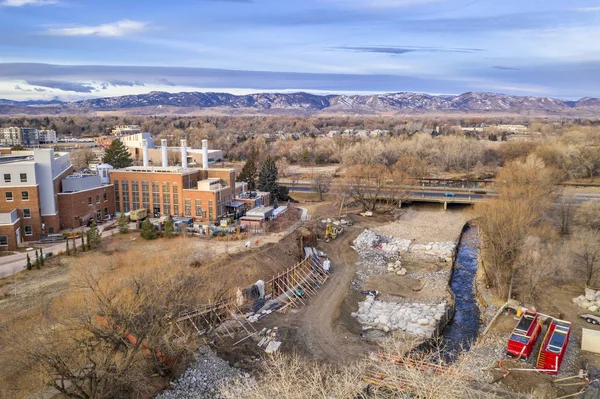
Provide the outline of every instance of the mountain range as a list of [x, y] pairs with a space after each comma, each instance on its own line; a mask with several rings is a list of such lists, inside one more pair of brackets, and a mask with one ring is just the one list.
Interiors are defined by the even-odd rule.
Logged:
[[305, 93], [261, 93], [245, 95], [236, 95], [225, 93], [184, 92], [179, 93], [151, 92], [147, 94], [100, 98], [69, 102], [55, 100], [49, 101], [24, 101], [0, 100], [0, 114], [7, 115], [22, 114], [37, 115], [60, 114], [94, 114], [98, 112], [120, 112], [128, 114], [188, 114], [208, 112], [234, 115], [251, 114], [272, 114], [295, 115], [327, 114], [398, 115], [423, 114], [471, 114], [541, 116], [564, 116], [594, 118], [600, 116], [600, 98], [585, 98], [575, 101], [569, 101], [546, 97], [518, 96], [500, 94], [471, 92], [458, 95], [434, 95], [406, 92], [370, 95], [320, 95]]

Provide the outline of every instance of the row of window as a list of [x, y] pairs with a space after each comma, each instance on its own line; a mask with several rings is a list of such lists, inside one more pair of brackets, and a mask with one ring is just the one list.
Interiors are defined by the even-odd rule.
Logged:
[[[5, 198], [7, 202], [11, 202], [14, 201], [13, 191], [8, 191], [6, 192], [5, 193]], [[21, 191], [21, 199], [25, 201], [28, 201], [29, 199], [29, 192], [27, 191]]]
[[[20, 173], [20, 182], [22, 182], [23, 183], [28, 181], [27, 173]], [[4, 182], [7, 183], [11, 183], [12, 181], [12, 175], [10, 174], [4, 174]]]
[[[108, 201], [108, 197], [106, 192], [105, 194], [104, 192], [103, 197], [104, 202], [106, 202]], [[92, 202], [92, 197], [88, 197], [88, 205], [92, 205], [93, 201]], [[100, 203], [100, 195], [96, 195], [96, 203]]]

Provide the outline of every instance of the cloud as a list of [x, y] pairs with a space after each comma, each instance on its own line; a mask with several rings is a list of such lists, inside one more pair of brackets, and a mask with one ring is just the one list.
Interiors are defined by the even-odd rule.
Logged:
[[0, 3], [1, 6], [12, 7], [19, 7], [31, 5], [35, 6], [46, 5], [56, 4], [59, 2], [56, 0], [5, 0], [1, 2]]
[[348, 46], [346, 47], [336, 47], [333, 49], [339, 50], [359, 52], [376, 53], [398, 55], [415, 52], [450, 53], [471, 53], [482, 52], [486, 50], [474, 48], [450, 48], [432, 47], [410, 46], [403, 46], [399, 47], [393, 46]]
[[91, 36], [114, 37], [122, 36], [133, 33], [140, 32], [146, 28], [146, 23], [124, 19], [113, 23], [109, 23], [95, 26], [85, 26], [70, 28], [51, 29], [47, 31], [48, 34], [62, 36]]
[[104, 90], [110, 86], [116, 86], [114, 87], [121, 86], [131, 87], [138, 86], [144, 86], [144, 83], [139, 81], [114, 80], [109, 80], [111, 81], [104, 82], [100, 85]]
[[596, 12], [600, 11], [600, 6], [596, 7], [589, 7], [577, 8], [573, 11], [580, 12]]
[[500, 70], [518, 71], [522, 70], [519, 68], [504, 66], [492, 66], [492, 68]]
[[444, 2], [446, 0], [364, 0], [360, 1], [352, 0], [329, 0], [332, 2], [337, 3], [343, 5], [354, 7], [361, 6], [359, 7], [378, 8], [397, 8], [415, 6], [428, 5], [434, 3]]
[[81, 83], [66, 81], [44, 80], [31, 80], [26, 83], [33, 86], [38, 86], [66, 91], [81, 93], [89, 93], [94, 92], [95, 88], [89, 84], [85, 83]]

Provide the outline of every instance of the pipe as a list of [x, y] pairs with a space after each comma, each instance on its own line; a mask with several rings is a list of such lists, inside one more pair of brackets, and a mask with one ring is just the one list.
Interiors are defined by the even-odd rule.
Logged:
[[147, 139], [143, 139], [142, 141], [143, 161], [143, 166], [148, 168], [149, 164], [148, 145], [148, 141]]
[[181, 164], [183, 169], [187, 169], [188, 168], [187, 149], [187, 141], [186, 139], [182, 139], [181, 142]]
[[209, 168], [208, 163], [208, 140], [202, 140], [202, 156], [203, 160], [202, 161], [203, 169], [205, 169], [205, 170]]
[[167, 139], [161, 139], [162, 155], [162, 167], [168, 167], [168, 154], [167, 143]]

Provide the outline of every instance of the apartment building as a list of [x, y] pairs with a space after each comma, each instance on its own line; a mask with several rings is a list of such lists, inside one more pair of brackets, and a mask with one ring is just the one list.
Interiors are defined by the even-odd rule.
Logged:
[[98, 175], [94, 180], [81, 175], [73, 175], [73, 170], [68, 153], [56, 153], [51, 149], [37, 149], [32, 151], [3, 152], [0, 156], [0, 250], [15, 250], [20, 243], [30, 241], [38, 241], [48, 234], [55, 234], [66, 228], [73, 228], [86, 224], [90, 218], [104, 218], [115, 211], [114, 188], [111, 184], [102, 184]]
[[141, 133], [141, 127], [138, 125], [118, 125], [113, 128], [112, 133], [113, 135], [118, 137], [122, 136], [135, 134], [140, 133]]
[[39, 139], [39, 143], [42, 144], [56, 144], [57, 142], [57, 136], [55, 131], [53, 130], [52, 130], [43, 129], [38, 131]]
[[202, 168], [189, 167], [186, 161], [188, 158], [186, 141], [182, 140], [181, 152], [182, 166], [172, 166], [168, 165], [168, 148], [163, 138], [161, 147], [162, 159], [162, 166], [149, 166], [148, 149], [145, 145], [142, 149], [143, 166], [135, 166], [110, 171], [110, 181], [115, 186], [116, 211], [125, 213], [142, 208], [146, 209], [151, 217], [159, 217], [165, 215], [194, 218], [198, 223], [214, 223], [228, 215], [238, 215], [245, 204], [235, 199], [245, 191], [245, 184], [235, 182], [235, 169], [221, 168], [209, 168], [208, 159], [208, 142], [204, 139], [203, 144], [204, 154]]
[[18, 127], [8, 127], [6, 128], [0, 128], [0, 146], [10, 147], [18, 145], [27, 146], [37, 146], [40, 144], [39, 133], [38, 129]]

